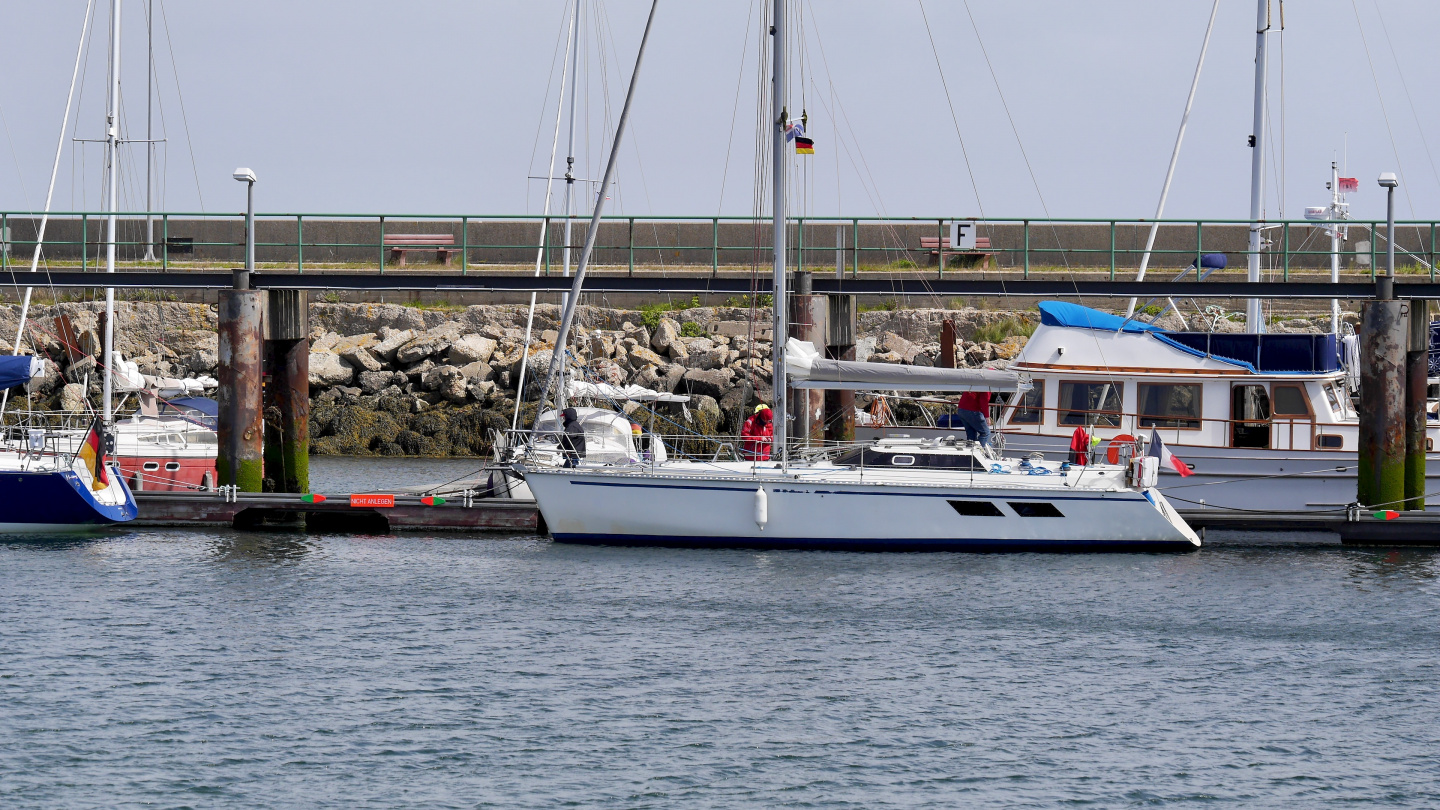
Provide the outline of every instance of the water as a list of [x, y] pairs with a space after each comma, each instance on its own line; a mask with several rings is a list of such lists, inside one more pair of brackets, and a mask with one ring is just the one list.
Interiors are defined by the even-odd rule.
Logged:
[[[591, 548], [515, 538], [309, 536], [143, 530], [81, 540], [0, 540], [0, 807], [766, 807], [1335, 806], [1435, 807], [1440, 801], [1440, 552], [1352, 550], [1231, 540], [1187, 556], [887, 555]], [[439, 478], [445, 463], [321, 464], [316, 477], [412, 475]]]

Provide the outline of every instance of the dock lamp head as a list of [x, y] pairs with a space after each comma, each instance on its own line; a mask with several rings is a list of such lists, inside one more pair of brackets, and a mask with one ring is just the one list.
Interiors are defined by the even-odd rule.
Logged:
[[1380, 186], [1388, 189], [1392, 189], [1398, 187], [1398, 180], [1396, 174], [1392, 172], [1384, 172], [1379, 176], [1378, 181]]
[[255, 250], [254, 203], [254, 186], [257, 179], [253, 169], [242, 167], [234, 170], [232, 177], [236, 180], [247, 183], [247, 196], [245, 237], [244, 270], [236, 271], [234, 285], [235, 289], [249, 289], [249, 274], [254, 270]]
[[235, 180], [254, 184], [257, 179], [255, 174], [252, 169], [242, 167], [234, 170], [233, 177]]

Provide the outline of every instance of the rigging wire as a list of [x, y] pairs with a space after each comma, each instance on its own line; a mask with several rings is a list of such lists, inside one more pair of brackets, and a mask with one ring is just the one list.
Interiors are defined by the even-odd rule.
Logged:
[[[1368, 45], [1356, 0], [1351, 0], [1352, 10], [1356, 19], [1357, 27], [1370, 70], [1380, 106], [1399, 174], [1402, 178], [1406, 176], [1400, 156], [1378, 77]], [[1412, 198], [1410, 194], [1408, 183], [1402, 183], [1401, 187], [1405, 194], [1412, 218], [1416, 215]]]
[[[566, 28], [563, 22], [570, 14], [571, 5], [567, 2], [562, 9], [562, 21], [551, 61], [551, 69], [547, 77], [547, 85], [542, 98], [540, 113], [536, 116], [537, 126], [532, 145], [532, 151], [527, 165], [533, 167], [545, 120], [545, 112], [555, 76], [555, 61], [560, 52], [560, 44], [563, 39], [567, 41]], [[553, 184], [554, 162], [553, 145], [551, 165], [546, 175], [547, 188]], [[525, 184], [526, 192], [526, 209], [529, 210], [530, 182]], [[557, 109], [556, 117], [557, 137], [561, 112]], [[562, 63], [560, 70], [562, 77], [562, 86], [564, 82], [565, 66]], [[580, 0], [571, 0], [571, 2], [580, 2]]]
[[1437, 171], [1435, 162], [1424, 127], [1421, 123], [1403, 71], [1398, 60], [1398, 55], [1389, 34], [1378, 0], [1374, 0], [1373, 4], [1383, 32], [1404, 93], [1428, 160], [1438, 187], [1440, 184], [1440, 171]]
[[732, 104], [732, 114], [727, 142], [726, 152], [722, 170], [719, 197], [716, 211], [717, 215], [723, 212], [723, 205], [736, 124], [738, 120], [738, 108], [745, 71], [745, 63], [748, 56], [750, 39], [749, 32], [752, 23], [756, 2], [752, 0], [750, 4], [746, 22], [743, 30], [745, 34], [742, 38], [742, 52], [735, 90], [734, 100]]
[[164, 0], [159, 0], [162, 24], [165, 33], [166, 43], [166, 49], [170, 56], [173, 77], [189, 154], [191, 159], [192, 171], [194, 177], [199, 205], [201, 213], [205, 212], [205, 207], [193, 141], [188, 123], [188, 118], [181, 88], [173, 44], [170, 32]]

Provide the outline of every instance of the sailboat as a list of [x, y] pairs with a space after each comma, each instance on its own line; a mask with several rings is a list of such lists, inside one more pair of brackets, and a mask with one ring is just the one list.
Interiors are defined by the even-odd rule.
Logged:
[[[809, 343], [786, 340], [787, 207], [786, 2], [774, 0], [772, 108], [773, 280], [775, 427], [776, 460], [708, 461], [677, 458], [599, 463], [585, 461], [566, 467], [517, 461], [514, 471], [525, 478], [553, 538], [563, 542], [753, 548], [811, 548], [897, 551], [932, 550], [1194, 550], [1201, 541], [1154, 488], [1159, 459], [1141, 454], [1142, 442], [1131, 445], [1115, 463], [1048, 462], [1040, 458], [1009, 459], [978, 443], [953, 437], [941, 441], [895, 437], [847, 447], [791, 454], [784, 418], [787, 386], [825, 389], [1024, 392], [1029, 382], [1016, 372], [892, 367], [820, 358]], [[650, 29], [648, 21], [597, 202], [562, 320], [542, 398], [563, 375], [564, 351], [630, 107]]]
[[[38, 427], [6, 427], [5, 450], [0, 453], [0, 532], [62, 532], [128, 522], [137, 516], [136, 502], [113, 459], [113, 411], [114, 288], [106, 288], [102, 414], [91, 421], [78, 444], [70, 431], [52, 431]], [[113, 273], [116, 254], [117, 200], [117, 148], [119, 141], [120, 74], [119, 70], [120, 2], [112, 0], [112, 39], [110, 45], [110, 75], [105, 144], [107, 235], [107, 272]], [[29, 375], [13, 374], [0, 380], [6, 391], [37, 376], [44, 369], [36, 358], [15, 355], [0, 370], [17, 371], [22, 364], [28, 365]]]

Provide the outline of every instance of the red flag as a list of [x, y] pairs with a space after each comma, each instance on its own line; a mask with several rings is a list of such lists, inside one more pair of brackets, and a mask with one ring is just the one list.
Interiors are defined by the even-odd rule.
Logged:
[[1357, 192], [1359, 188], [1359, 183], [1357, 178], [1348, 178], [1342, 177], [1338, 179], [1338, 191], [1341, 193], [1348, 193]]

